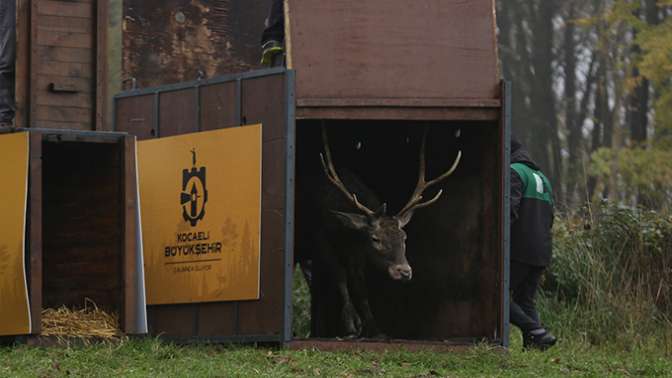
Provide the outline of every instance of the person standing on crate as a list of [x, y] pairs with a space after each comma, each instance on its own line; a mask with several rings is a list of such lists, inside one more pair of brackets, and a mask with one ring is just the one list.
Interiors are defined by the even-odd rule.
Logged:
[[16, 15], [15, 0], [0, 0], [0, 127], [9, 127], [13, 124], [15, 104], [14, 99], [15, 62], [16, 40]]
[[284, 0], [272, 0], [272, 3], [269, 15], [265, 21], [265, 30], [263, 31], [261, 43], [262, 49], [262, 55], [261, 64], [267, 66], [275, 66], [280, 64], [277, 58], [281, 58], [284, 52], [285, 27], [284, 22]]
[[511, 236], [510, 287], [511, 291], [510, 312], [510, 321], [522, 331], [524, 348], [534, 348], [544, 350], [554, 345], [558, 339], [541, 325], [535, 302], [535, 298], [543, 273], [550, 263], [552, 254], [552, 238], [551, 231], [554, 215], [552, 189], [549, 181], [530, 157], [527, 151], [517, 139], [511, 139]]

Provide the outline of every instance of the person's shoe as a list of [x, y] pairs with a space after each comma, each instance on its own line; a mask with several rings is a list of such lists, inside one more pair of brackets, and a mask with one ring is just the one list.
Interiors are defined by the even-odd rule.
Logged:
[[557, 338], [545, 329], [543, 328], [539, 328], [523, 335], [523, 345], [524, 349], [535, 349], [543, 351], [546, 350], [556, 344]]
[[262, 53], [261, 64], [267, 66], [272, 66], [276, 56], [280, 55], [284, 53], [284, 47], [282, 43], [278, 41], [274, 40], [269, 40], [262, 45]]

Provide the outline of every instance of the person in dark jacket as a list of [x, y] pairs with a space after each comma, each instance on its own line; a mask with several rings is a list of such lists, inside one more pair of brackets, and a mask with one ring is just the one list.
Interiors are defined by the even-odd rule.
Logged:
[[284, 19], [284, 0], [272, 0], [272, 3], [269, 15], [265, 22], [265, 30], [263, 31], [261, 43], [262, 45], [262, 55], [261, 64], [266, 65], [273, 66], [277, 64], [277, 57], [282, 55], [284, 51], [285, 26]]
[[533, 161], [520, 142], [512, 137], [511, 146], [511, 240], [510, 287], [512, 293], [510, 307], [510, 321], [523, 332], [523, 343], [525, 348], [536, 348], [544, 350], [556, 343], [556, 338], [542, 326], [535, 305], [535, 298], [542, 275], [551, 261], [552, 251], [552, 238], [551, 231], [554, 215], [551, 183]]
[[15, 28], [16, 22], [15, 0], [0, 0], [0, 127], [6, 127], [11, 126], [14, 117], [15, 101], [14, 103], [15, 70], [16, 32]]

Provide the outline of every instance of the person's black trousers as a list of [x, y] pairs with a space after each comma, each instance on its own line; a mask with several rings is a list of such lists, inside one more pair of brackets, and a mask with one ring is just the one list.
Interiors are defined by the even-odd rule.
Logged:
[[541, 328], [539, 316], [536, 309], [535, 300], [536, 295], [543, 272], [545, 271], [545, 267], [534, 266], [511, 260], [510, 268], [510, 289], [511, 293], [510, 310], [510, 321], [516, 326], [525, 334], [533, 330]]
[[15, 29], [16, 21], [15, 0], [0, 0], [0, 122], [10, 122], [14, 117], [15, 101], [14, 103], [15, 81], [15, 71], [16, 31]]
[[262, 36], [262, 45], [271, 40], [283, 42], [284, 38], [284, 0], [272, 0], [272, 4], [269, 16], [266, 20], [266, 27]]

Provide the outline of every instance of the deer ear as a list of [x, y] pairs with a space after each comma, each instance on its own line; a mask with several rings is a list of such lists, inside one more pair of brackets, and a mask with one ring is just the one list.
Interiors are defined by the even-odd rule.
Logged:
[[340, 220], [342, 224], [349, 228], [357, 230], [361, 230], [369, 227], [369, 220], [367, 216], [359, 214], [352, 213], [348, 213], [337, 211], [330, 211]]
[[400, 228], [402, 228], [406, 226], [410, 221], [414, 213], [414, 210], [409, 210], [397, 217], [400, 224]]

